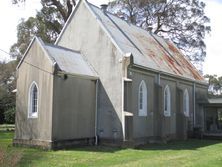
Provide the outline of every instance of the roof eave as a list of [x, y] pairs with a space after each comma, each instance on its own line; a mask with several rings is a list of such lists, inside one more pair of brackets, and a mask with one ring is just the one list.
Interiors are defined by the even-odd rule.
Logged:
[[184, 80], [195, 83], [200, 84], [206, 86], [208, 86], [208, 83], [203, 81], [200, 81], [184, 77], [172, 74], [158, 70], [152, 68], [146, 67], [136, 64], [132, 64], [132, 66], [146, 70], [151, 71], [153, 72], [162, 74], [167, 75], [171, 77], [177, 78], [183, 80]]
[[67, 75], [80, 78], [85, 79], [93, 80], [97, 80], [100, 78], [97, 76], [83, 75], [84, 74], [71, 73], [63, 71], [58, 71], [58, 73], [57, 73], [59, 76], [67, 74], [65, 75]]

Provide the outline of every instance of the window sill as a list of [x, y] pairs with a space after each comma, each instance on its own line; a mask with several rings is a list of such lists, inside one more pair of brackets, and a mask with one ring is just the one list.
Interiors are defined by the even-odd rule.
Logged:
[[164, 113], [164, 117], [171, 117], [171, 114], [169, 113]]
[[188, 118], [189, 118], [189, 115], [184, 113], [184, 116]]
[[38, 117], [37, 112], [36, 114], [31, 114], [27, 117], [33, 119], [39, 118]]

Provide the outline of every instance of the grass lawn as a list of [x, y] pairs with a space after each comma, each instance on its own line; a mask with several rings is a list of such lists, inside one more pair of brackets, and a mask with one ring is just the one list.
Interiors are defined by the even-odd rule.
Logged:
[[168, 144], [156, 145], [148, 145], [140, 148], [134, 149], [124, 149], [109, 147], [105, 147], [101, 146], [95, 147], [96, 146], [78, 148], [70, 150], [52, 151], [46, 151], [38, 149], [25, 148], [17, 147], [12, 147], [13, 132], [0, 132], [0, 167], [10, 166], [49, 167], [80, 166], [82, 167], [87, 166], [134, 166], [153, 166], [160, 167], [158, 166], [181, 167], [186, 166], [205, 167], [209, 166], [210, 167], [222, 167], [222, 141], [204, 140], [192, 140], [180, 142], [173, 142]]

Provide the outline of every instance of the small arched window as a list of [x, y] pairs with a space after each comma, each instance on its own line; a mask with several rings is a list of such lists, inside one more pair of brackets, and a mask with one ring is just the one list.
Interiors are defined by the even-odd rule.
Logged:
[[187, 88], [184, 92], [183, 99], [183, 111], [185, 116], [189, 117], [189, 94]]
[[164, 116], [170, 116], [171, 114], [171, 95], [169, 86], [167, 85], [164, 90]]
[[33, 82], [30, 87], [29, 90], [29, 98], [28, 113], [28, 117], [31, 118], [36, 118], [38, 115], [38, 88], [36, 82]]
[[138, 101], [138, 108], [139, 112], [138, 115], [141, 116], [147, 116], [147, 90], [146, 83], [143, 81], [142, 80], [139, 86]]

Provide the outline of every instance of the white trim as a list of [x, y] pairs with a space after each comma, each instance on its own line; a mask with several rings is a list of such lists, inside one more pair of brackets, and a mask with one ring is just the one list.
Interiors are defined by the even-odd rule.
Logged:
[[[147, 116], [147, 93], [148, 95], [147, 91], [147, 87], [146, 84], [144, 80], [142, 80], [139, 86], [138, 93], [138, 116]], [[140, 102], [141, 98], [140, 100], [141, 96], [140, 98], [141, 93], [142, 93], [142, 108], [140, 108], [141, 103], [140, 105], [141, 100]], [[142, 88], [142, 92], [141, 92], [140, 92], [141, 90], [140, 89]]]
[[[164, 107], [163, 105], [164, 113], [165, 118], [166, 117], [170, 117], [171, 115], [171, 94], [170, 89], [168, 85], [166, 85], [164, 91]], [[167, 92], [167, 97], [166, 95]], [[167, 100], [167, 105], [166, 103]], [[166, 109], [165, 107], [166, 105]]]
[[127, 82], [132, 82], [132, 79], [124, 77], [124, 81]]
[[[28, 118], [38, 118], [38, 114], [39, 100], [39, 90], [38, 85], [34, 80], [30, 85], [28, 93]], [[32, 93], [32, 89], [33, 85], [35, 85], [37, 89], [37, 112], [36, 113], [32, 113], [32, 96], [31, 98]]]
[[127, 116], [133, 116], [133, 113], [125, 111], [124, 110], [124, 115]]
[[17, 89], [15, 89], [10, 92], [14, 93], [17, 93]]
[[183, 112], [186, 117], [189, 117], [190, 112], [189, 103], [189, 94], [187, 89], [184, 90], [183, 99]]

